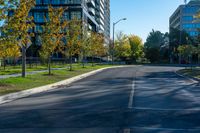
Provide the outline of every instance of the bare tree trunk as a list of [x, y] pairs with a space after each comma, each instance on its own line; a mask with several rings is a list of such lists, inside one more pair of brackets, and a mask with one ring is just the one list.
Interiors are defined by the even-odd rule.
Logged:
[[182, 61], [180, 53], [179, 56], [179, 64], [181, 64], [181, 59]]
[[70, 53], [70, 71], [72, 71], [72, 55]]
[[85, 68], [85, 54], [83, 53], [82, 66], [82, 68]]
[[24, 46], [22, 46], [22, 77], [25, 78], [26, 76], [26, 47]]
[[51, 56], [49, 56], [48, 59], [48, 75], [51, 75]]
[[16, 66], [17, 60], [15, 56], [14, 59], [14, 69]]
[[92, 67], [94, 67], [94, 56], [92, 56]]
[[29, 67], [31, 70], [32, 66], [32, 57], [30, 57], [29, 60]]
[[6, 60], [7, 59], [3, 58], [3, 65], [5, 71], [6, 65]]

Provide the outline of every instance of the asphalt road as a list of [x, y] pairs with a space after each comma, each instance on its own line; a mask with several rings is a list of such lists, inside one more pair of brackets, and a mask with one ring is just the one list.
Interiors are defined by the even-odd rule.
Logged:
[[110, 69], [72, 84], [69, 86], [60, 86], [55, 90], [35, 95], [14, 101], [6, 104], [0, 105], [0, 133], [200, 133], [200, 88], [199, 83], [193, 81], [177, 75], [173, 72], [181, 68], [175, 67], [135, 66], [128, 66], [130, 67]]

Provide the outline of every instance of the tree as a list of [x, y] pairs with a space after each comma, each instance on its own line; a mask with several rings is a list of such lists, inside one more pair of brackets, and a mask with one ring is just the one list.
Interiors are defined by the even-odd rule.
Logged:
[[142, 40], [139, 36], [131, 35], [127, 38], [129, 38], [129, 42], [131, 49], [131, 58], [135, 63], [137, 59], [143, 55], [143, 45]]
[[82, 65], [84, 69], [85, 67], [85, 61], [87, 56], [89, 56], [90, 51], [89, 53], [90, 47], [90, 34], [92, 34], [88, 31], [87, 31], [86, 27], [84, 27], [81, 37], [81, 42], [80, 40], [81, 44], [81, 52], [82, 60], [81, 58], [82, 62]]
[[5, 69], [6, 63], [6, 58], [13, 56], [13, 52], [16, 53], [16, 56], [19, 56], [19, 50], [17, 46], [14, 46], [15, 41], [16, 42], [10, 34], [10, 30], [8, 26], [8, 24], [10, 16], [11, 11], [13, 11], [16, 7], [18, 3], [18, 1], [16, 0], [0, 0], [0, 58], [3, 58], [4, 69]]
[[54, 8], [51, 6], [49, 6], [48, 11], [48, 21], [46, 18], [46, 23], [44, 25], [42, 29], [43, 29], [41, 35], [42, 46], [40, 52], [40, 56], [48, 60], [48, 72], [50, 76], [51, 74], [51, 60], [53, 53], [57, 50], [58, 50], [61, 45], [61, 39], [63, 38], [64, 34], [65, 33], [61, 32], [63, 27], [61, 27], [66, 25], [66, 22], [61, 22], [62, 17], [63, 15], [64, 9], [62, 8]]
[[26, 51], [31, 44], [31, 37], [35, 35], [33, 34], [28, 31], [34, 27], [33, 18], [34, 17], [29, 16], [29, 13], [31, 9], [34, 5], [35, 4], [35, 0], [20, 0], [20, 2], [16, 9], [15, 8], [14, 13], [10, 19], [9, 17], [8, 23], [9, 31], [12, 31], [12, 35], [10, 36], [14, 36], [13, 39], [17, 41], [17, 44], [15, 45], [19, 45], [21, 47], [22, 55], [22, 77], [25, 77], [26, 75]]
[[3, 37], [1, 37], [0, 50], [0, 58], [4, 59], [3, 60], [3, 64], [4, 68], [5, 71], [6, 63], [6, 58], [9, 58], [10, 57], [14, 59], [14, 60], [21, 55], [20, 53], [19, 46], [13, 44], [10, 40], [6, 39]]
[[[183, 44], [194, 44], [195, 42], [194, 38], [191, 37], [187, 32], [183, 30], [184, 31], [180, 31], [179, 29], [174, 28], [170, 28], [169, 39], [169, 47], [170, 53], [169, 53], [173, 59], [177, 60], [178, 54], [178, 47]], [[180, 58], [179, 59], [180, 61]]]
[[146, 40], [145, 47], [148, 48], [160, 48], [161, 44], [162, 46], [163, 40], [163, 33], [159, 32], [161, 31], [156, 31], [152, 30], [152, 32], [150, 32]]
[[198, 64], [200, 64], [200, 45], [198, 45], [196, 51], [196, 52], [198, 56]]
[[119, 60], [126, 61], [130, 58], [131, 54], [131, 48], [128, 37], [124, 34], [121, 32], [120, 31], [117, 35], [114, 48], [114, 53], [115, 57]]
[[94, 32], [91, 32], [89, 42], [89, 54], [92, 58], [92, 66], [94, 66], [94, 57], [100, 57], [106, 54], [106, 49], [104, 45], [104, 36], [102, 34]]
[[4, 25], [6, 25], [8, 21], [9, 15], [9, 13], [15, 9], [19, 3], [19, 1], [17, 0], [0, 0], [0, 18], [1, 26]]
[[182, 59], [182, 58], [186, 60], [187, 60], [188, 63], [191, 63], [192, 62], [191, 58], [194, 53], [195, 55], [196, 49], [193, 45], [182, 45], [180, 46], [179, 46], [177, 50], [178, 50], [180, 58], [180, 62]]
[[172, 60], [170, 59], [172, 59], [169, 53], [170, 53], [169, 46], [169, 34], [167, 31], [163, 36], [163, 42], [160, 48], [160, 58], [163, 62], [167, 62], [171, 61], [172, 63]]
[[64, 49], [64, 54], [70, 58], [70, 71], [72, 71], [72, 59], [74, 55], [79, 54], [80, 54], [81, 50], [81, 38], [82, 26], [82, 22], [76, 18], [73, 18], [73, 19], [69, 21], [67, 27], [66, 26], [67, 32], [66, 36], [65, 34]]
[[16, 62], [17, 58], [21, 56], [20, 47], [17, 45], [13, 45], [10, 49], [11, 53], [10, 51], [11, 55], [9, 56], [13, 59], [14, 63], [15, 66], [16, 64]]
[[162, 45], [164, 40], [163, 39], [163, 35], [160, 31], [156, 31], [152, 30], [152, 32], [150, 32], [148, 36], [145, 45], [144, 43], [145, 50], [145, 54], [146, 58], [150, 60], [150, 62], [155, 63], [153, 62], [158, 62], [160, 59], [160, 46]]

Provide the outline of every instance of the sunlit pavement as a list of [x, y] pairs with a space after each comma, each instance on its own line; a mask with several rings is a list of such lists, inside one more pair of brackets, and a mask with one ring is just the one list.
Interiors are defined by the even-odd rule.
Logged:
[[0, 106], [0, 133], [61, 133], [200, 133], [200, 87], [198, 83], [177, 75], [173, 72], [181, 68], [175, 67], [133, 66], [122, 68], [117, 68], [105, 71], [96, 75], [87, 78], [68, 86], [62, 86], [55, 90], [25, 98], [9, 103]]

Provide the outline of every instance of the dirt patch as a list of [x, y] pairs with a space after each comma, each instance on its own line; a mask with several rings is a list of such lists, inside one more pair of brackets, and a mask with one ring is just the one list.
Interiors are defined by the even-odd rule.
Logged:
[[56, 74], [49, 74], [51, 75], [47, 74], [43, 74], [43, 76], [56, 76]]
[[13, 85], [4, 84], [0, 83], [0, 89], [3, 89], [13, 87]]

